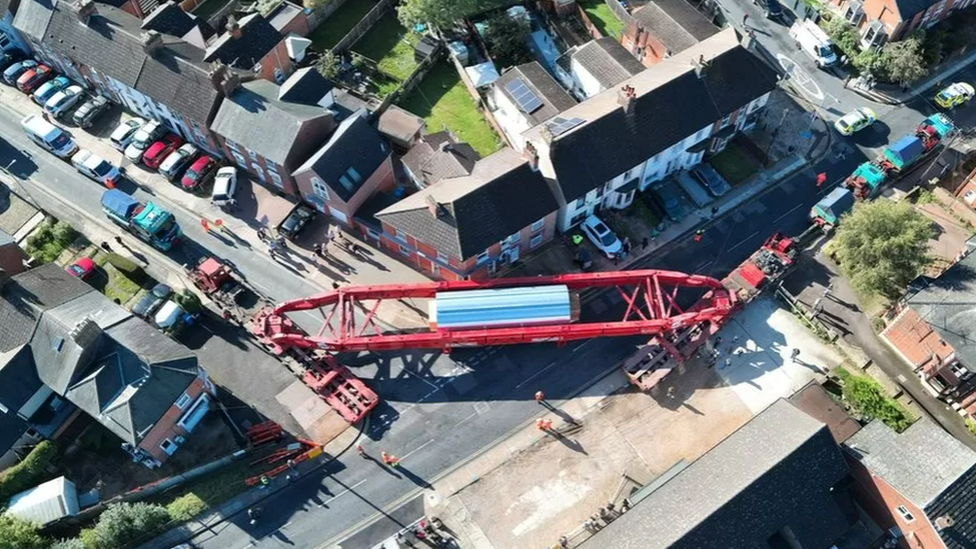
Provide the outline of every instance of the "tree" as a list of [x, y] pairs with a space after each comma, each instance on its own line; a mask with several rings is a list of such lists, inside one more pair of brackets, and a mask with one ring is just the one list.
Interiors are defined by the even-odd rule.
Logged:
[[833, 17], [827, 24], [825, 29], [834, 44], [849, 60], [853, 61], [860, 51], [859, 38], [857, 30], [842, 17]]
[[527, 20], [521, 18], [509, 17], [504, 11], [493, 16], [489, 19], [485, 38], [488, 43], [490, 51], [500, 69], [530, 62], [533, 58], [528, 46], [529, 35], [531, 31]]
[[403, 0], [397, 9], [399, 19], [406, 27], [411, 28], [417, 24], [428, 24], [438, 27], [447, 27], [460, 20], [484, 10], [485, 8], [479, 0]]
[[888, 79], [903, 86], [907, 86], [917, 81], [929, 73], [925, 61], [922, 40], [916, 35], [900, 41], [887, 43], [882, 50], [881, 63]]
[[36, 525], [18, 518], [7, 515], [0, 515], [0, 549], [45, 549], [47, 546], [47, 541], [38, 533], [38, 529]]
[[934, 235], [930, 221], [905, 202], [895, 203], [882, 198], [869, 203], [859, 204], [852, 213], [844, 216], [832, 245], [842, 268], [850, 280], [853, 287], [866, 294], [878, 294], [894, 299], [902, 293], [909, 282], [915, 278], [930, 261], [927, 251], [928, 240]]
[[69, 538], [56, 541], [50, 545], [49, 549], [88, 549], [83, 541], [79, 538]]
[[24, 460], [0, 474], [0, 504], [4, 504], [10, 497], [35, 486], [50, 477], [46, 469], [51, 466], [58, 457], [58, 449], [51, 441], [42, 441], [34, 447]]
[[337, 55], [336, 55], [330, 51], [321, 55], [316, 62], [315, 66], [317, 71], [323, 76], [330, 79], [335, 80], [339, 73], [341, 61]]
[[103, 512], [93, 530], [90, 540], [95, 545], [90, 549], [113, 549], [132, 542], [138, 539], [147, 538], [155, 533], [171, 520], [166, 509], [159, 504], [140, 503], [122, 503], [110, 505], [107, 510]]

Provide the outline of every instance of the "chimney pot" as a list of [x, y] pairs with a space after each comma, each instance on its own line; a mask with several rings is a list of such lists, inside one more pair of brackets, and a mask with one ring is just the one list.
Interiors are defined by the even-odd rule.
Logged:
[[70, 332], [70, 337], [77, 345], [83, 349], [87, 349], [96, 343], [102, 331], [96, 322], [88, 316], [79, 321]]
[[636, 98], [636, 91], [634, 87], [630, 85], [623, 85], [618, 93], [618, 102], [623, 108], [626, 114], [631, 114], [633, 111]]
[[242, 31], [238, 22], [234, 16], [230, 15], [227, 20], [226, 27], [227, 32], [231, 34], [234, 39], [240, 39], [242, 36]]
[[538, 171], [539, 155], [537, 150], [531, 142], [527, 141], [524, 148], [523, 153], [524, 156], [533, 171]]
[[148, 55], [152, 56], [163, 44], [162, 35], [158, 32], [154, 30], [150, 30], [141, 34], [140, 39], [144, 52]]
[[87, 25], [90, 17], [96, 13], [96, 8], [93, 0], [79, 0], [72, 4], [71, 7], [79, 21]]

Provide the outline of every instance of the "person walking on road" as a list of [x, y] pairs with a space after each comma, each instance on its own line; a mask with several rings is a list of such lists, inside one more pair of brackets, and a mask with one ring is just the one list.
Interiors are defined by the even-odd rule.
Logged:
[[361, 444], [357, 444], [356, 446], [356, 450], [359, 455], [364, 458], [368, 458], [368, 456], [365, 450]]
[[399, 458], [396, 457], [386, 452], [382, 452], [381, 455], [382, 460], [385, 465], [395, 468], [399, 466]]
[[643, 238], [641, 246], [642, 246], [642, 250], [646, 250], [649, 245], [649, 240], [647, 236], [643, 237]]
[[795, 363], [799, 361], [797, 359], [800, 354], [800, 350], [798, 348], [794, 348], [791, 353], [791, 360], [794, 364]]
[[744, 14], [742, 19], [742, 23], [743, 27], [746, 27], [749, 16], [749, 14]]
[[535, 393], [534, 398], [536, 402], [540, 404], [544, 404], [545, 400], [544, 392], [540, 390]]
[[321, 243], [315, 243], [313, 247], [313, 251], [315, 255], [319, 257], [323, 257], [323, 247]]

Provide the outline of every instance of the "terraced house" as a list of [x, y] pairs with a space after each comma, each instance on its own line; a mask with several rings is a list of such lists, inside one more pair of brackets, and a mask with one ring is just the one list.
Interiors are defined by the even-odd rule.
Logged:
[[883, 45], [887, 41], [897, 41], [907, 36], [916, 30], [929, 28], [949, 16], [953, 10], [965, 8], [973, 5], [974, 0], [830, 0], [827, 7], [860, 29], [862, 47], [875, 47]]

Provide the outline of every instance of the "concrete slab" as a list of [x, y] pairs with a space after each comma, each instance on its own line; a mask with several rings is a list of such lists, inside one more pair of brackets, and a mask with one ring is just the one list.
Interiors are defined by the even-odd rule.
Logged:
[[295, 419], [303, 429], [307, 429], [326, 414], [331, 413], [331, 408], [327, 405], [300, 380], [296, 380], [275, 397]]
[[39, 213], [37, 209], [8, 190], [5, 185], [0, 185], [0, 229], [10, 235], [16, 235], [21, 228], [33, 217]]

